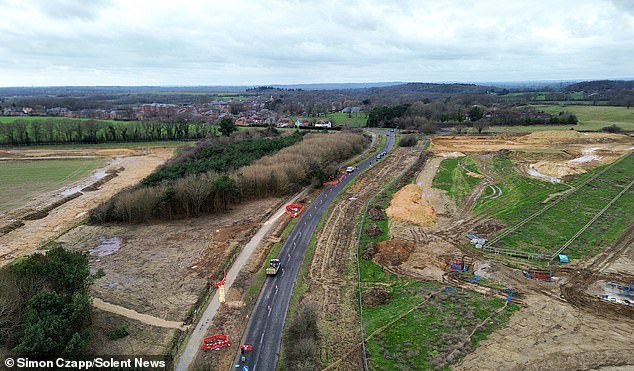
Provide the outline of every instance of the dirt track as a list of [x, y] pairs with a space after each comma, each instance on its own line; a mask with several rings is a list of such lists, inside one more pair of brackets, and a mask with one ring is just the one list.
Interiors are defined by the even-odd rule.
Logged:
[[490, 335], [474, 352], [466, 356], [464, 360], [454, 367], [455, 370], [472, 370], [476, 369], [497, 370], [577, 370], [610, 365], [634, 364], [634, 338], [631, 333], [634, 322], [627, 320], [619, 322], [594, 315], [543, 295], [531, 295], [525, 298], [527, 306], [515, 314], [506, 326]]
[[[148, 153], [135, 156], [113, 158], [108, 165], [107, 169], [125, 168], [116, 177], [106, 183], [98, 190], [85, 193], [79, 197], [72, 200], [51, 211], [48, 216], [38, 220], [24, 221], [25, 225], [0, 237], [0, 257], [8, 254], [14, 258], [30, 254], [49, 241], [61, 235], [81, 221], [89, 210], [109, 198], [115, 193], [124, 188], [135, 184], [162, 163], [172, 156], [174, 148], [152, 148]], [[58, 198], [57, 191], [50, 194], [41, 196], [35, 201], [34, 205], [44, 205]], [[25, 156], [36, 155], [42, 156], [45, 152], [39, 151], [26, 151]], [[119, 153], [111, 150], [101, 150], [106, 152], [96, 152], [106, 155]], [[68, 155], [75, 152], [61, 150], [62, 155]], [[9, 261], [0, 259], [0, 267]], [[59, 157], [58, 151], [47, 151], [46, 153], [53, 153]]]
[[[398, 148], [382, 162], [360, 175], [354, 184], [346, 190], [327, 217], [324, 225], [328, 227], [321, 230], [317, 238], [317, 246], [309, 272], [309, 292], [308, 299], [317, 302], [320, 306], [321, 359], [324, 365], [330, 364], [347, 354], [353, 347], [357, 347], [360, 339], [354, 287], [356, 276], [350, 268], [354, 263], [356, 251], [356, 243], [355, 232], [361, 211], [369, 199], [373, 196], [392, 179], [400, 174], [415, 161], [420, 152], [404, 148]], [[359, 369], [362, 365], [359, 350], [346, 357], [338, 369]]]

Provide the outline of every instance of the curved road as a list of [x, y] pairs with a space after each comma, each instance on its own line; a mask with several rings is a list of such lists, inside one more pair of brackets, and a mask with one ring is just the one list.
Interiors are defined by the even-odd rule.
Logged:
[[[248, 353], [246, 362], [242, 364], [240, 352], [236, 356], [234, 365], [240, 365], [235, 369], [245, 371], [264, 370], [268, 371], [276, 369], [284, 324], [295, 282], [309, 243], [322, 216], [335, 198], [352, 179], [375, 163], [376, 159], [372, 157], [359, 164], [356, 171], [350, 174], [337, 185], [326, 188], [316, 199], [312, 204], [303, 211], [297, 224], [286, 239], [280, 251], [279, 258], [282, 262], [283, 271], [279, 272], [277, 276], [267, 278], [257, 301], [242, 339], [242, 344], [249, 344], [253, 346], [253, 350]], [[394, 146], [394, 133], [389, 133], [385, 146], [380, 150], [389, 152]]]

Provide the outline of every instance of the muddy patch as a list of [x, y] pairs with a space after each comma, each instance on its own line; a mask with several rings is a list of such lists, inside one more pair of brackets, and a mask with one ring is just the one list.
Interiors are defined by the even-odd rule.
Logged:
[[383, 288], [372, 288], [362, 294], [362, 301], [364, 306], [370, 308], [389, 303], [390, 301], [390, 294]]
[[123, 242], [122, 238], [118, 236], [110, 237], [100, 236], [102, 237], [98, 237], [99, 245], [94, 248], [89, 250], [90, 254], [99, 258], [102, 257], [114, 254], [121, 248]]
[[408, 259], [415, 249], [415, 244], [409, 241], [397, 240], [391, 240], [387, 241], [384, 241], [377, 244], [378, 250], [373, 259], [378, 265], [398, 266]]

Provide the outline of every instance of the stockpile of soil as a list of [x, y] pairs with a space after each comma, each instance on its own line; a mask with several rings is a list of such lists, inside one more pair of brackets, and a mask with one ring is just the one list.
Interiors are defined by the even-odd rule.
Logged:
[[429, 226], [435, 224], [437, 220], [436, 212], [434, 208], [427, 199], [422, 198], [422, 189], [415, 184], [409, 184], [404, 187], [395, 194], [386, 211], [388, 216], [392, 219], [404, 221], [423, 226]]
[[374, 255], [373, 260], [377, 263], [381, 265], [398, 266], [408, 259], [409, 257], [415, 249], [415, 245], [413, 242], [400, 240], [390, 240], [378, 243], [378, 252]]
[[390, 302], [390, 294], [383, 288], [372, 288], [362, 294], [362, 301], [365, 307], [371, 308], [379, 305], [386, 304]]
[[378, 247], [376, 243], [371, 243], [366, 246], [366, 247], [362, 255], [362, 259], [365, 260], [372, 260], [374, 256], [378, 251]]
[[375, 221], [380, 221], [385, 220], [386, 216], [384, 210], [378, 206], [372, 206], [372, 207], [368, 209], [368, 216], [370, 220]]
[[366, 234], [371, 237], [376, 237], [382, 234], [383, 232], [381, 228], [377, 225], [373, 225], [366, 230]]

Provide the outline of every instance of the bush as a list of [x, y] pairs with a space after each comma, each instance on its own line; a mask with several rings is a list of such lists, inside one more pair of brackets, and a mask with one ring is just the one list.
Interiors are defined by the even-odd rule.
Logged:
[[416, 135], [404, 135], [400, 138], [399, 142], [399, 146], [402, 147], [412, 147], [416, 145], [418, 141], [418, 139]]
[[90, 314], [90, 298], [87, 288], [94, 278], [90, 273], [87, 255], [77, 252], [70, 252], [60, 247], [54, 247], [44, 255], [36, 253], [16, 262], [12, 265], [0, 270], [0, 342], [0, 348], [7, 348], [22, 356], [44, 357], [80, 354], [87, 343], [89, 334], [86, 330]]
[[312, 302], [305, 302], [300, 305], [287, 330], [286, 338], [284, 337], [286, 354], [285, 361], [287, 370], [320, 370], [319, 347], [319, 338], [317, 325], [318, 313], [318, 307], [316, 303]]
[[613, 125], [607, 126], [602, 128], [601, 131], [605, 132], [614, 133], [619, 133], [623, 132], [623, 129], [620, 127], [614, 124]]
[[117, 340], [125, 337], [129, 335], [129, 331], [127, 326], [123, 326], [119, 327], [112, 331], [107, 337], [111, 340]]

